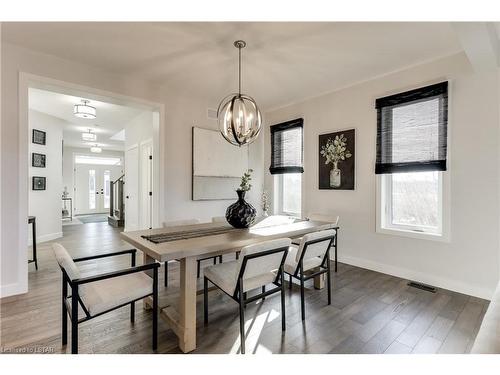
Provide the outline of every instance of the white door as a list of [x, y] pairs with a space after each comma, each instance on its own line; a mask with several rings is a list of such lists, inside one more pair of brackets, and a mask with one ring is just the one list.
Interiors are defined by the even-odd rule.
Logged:
[[137, 145], [125, 151], [125, 226], [125, 230], [130, 231], [139, 229], [139, 150]]
[[153, 183], [153, 162], [152, 158], [153, 152], [153, 147], [152, 140], [150, 140], [141, 144], [141, 155], [140, 176], [141, 174], [140, 183], [140, 229], [151, 229], [153, 225], [152, 215], [153, 213], [153, 193], [152, 189]]
[[84, 164], [75, 166], [75, 182], [74, 189], [75, 203], [74, 201], [75, 214], [90, 214], [99, 212], [99, 197], [98, 181], [99, 175], [98, 170], [99, 166], [95, 165], [82, 165]]
[[121, 174], [122, 170], [122, 166], [105, 165], [79, 164], [75, 166], [75, 178], [74, 193], [75, 197], [74, 208], [75, 214], [84, 214], [107, 213], [110, 207], [110, 195], [109, 182], [117, 179]]

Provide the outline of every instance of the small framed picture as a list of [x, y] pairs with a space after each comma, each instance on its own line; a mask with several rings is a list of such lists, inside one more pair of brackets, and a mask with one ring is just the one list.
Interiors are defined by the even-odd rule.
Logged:
[[46, 177], [33, 176], [32, 179], [32, 190], [46, 190]]
[[32, 143], [36, 144], [45, 145], [46, 145], [46, 132], [40, 130], [34, 129], [33, 128], [32, 135]]
[[46, 154], [32, 153], [32, 166], [34, 167], [45, 168], [46, 166]]

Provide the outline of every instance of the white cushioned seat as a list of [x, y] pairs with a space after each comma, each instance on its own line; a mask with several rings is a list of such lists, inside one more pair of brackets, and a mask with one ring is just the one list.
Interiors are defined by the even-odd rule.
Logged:
[[[231, 296], [236, 289], [240, 270], [245, 256], [277, 248], [290, 247], [291, 241], [289, 238], [280, 239], [262, 242], [263, 243], [243, 247], [238, 260], [210, 266], [204, 269], [204, 276]], [[243, 277], [243, 291], [245, 292], [271, 283], [275, 281], [277, 273], [283, 254], [281, 252], [248, 260]]]
[[212, 223], [227, 223], [227, 221], [225, 217], [223, 216], [219, 216], [221, 217], [212, 217]]
[[[237, 285], [237, 280], [240, 267], [239, 261], [231, 261], [228, 262], [210, 266], [204, 269], [204, 274], [209, 280], [230, 295], [233, 295]], [[276, 271], [272, 271], [257, 277], [248, 278], [244, 278], [243, 284], [243, 288], [245, 292], [274, 282], [276, 278]]]
[[80, 277], [80, 273], [78, 268], [73, 260], [64, 247], [58, 243], [53, 243], [52, 247], [56, 260], [61, 267], [65, 270], [71, 281]]
[[[338, 226], [339, 218], [339, 216], [332, 216], [324, 214], [312, 213], [307, 216], [308, 220], [319, 221], [323, 221], [330, 222], [332, 223], [330, 227], [330, 228]], [[302, 235], [301, 237], [293, 238], [292, 240], [292, 244], [299, 245], [302, 240]], [[324, 228], [327, 229], [329, 228]]]
[[152, 293], [153, 291], [153, 279], [141, 271], [140, 272], [84, 284], [80, 288], [79, 293], [84, 304], [92, 316], [102, 312]]
[[[112, 308], [132, 301], [148, 294], [151, 294], [153, 290], [153, 279], [142, 272], [135, 273], [83, 284], [79, 288], [79, 294], [85, 306], [91, 315], [94, 315]], [[56, 259], [59, 264], [66, 272], [71, 281], [81, 277], [80, 271], [66, 250], [62, 245], [55, 243], [52, 246]], [[85, 277], [93, 275], [85, 275]]]
[[500, 284], [499, 282], [489, 305], [482, 322], [477, 336], [470, 353], [477, 354], [500, 354]]
[[[286, 272], [293, 275], [295, 272], [298, 266], [297, 256], [298, 246], [292, 244], [289, 249], [284, 268]], [[321, 265], [323, 258], [318, 256], [319, 257], [308, 258], [310, 259], [304, 259], [303, 266], [305, 271], [312, 269]]]
[[[297, 269], [304, 247], [306, 252], [303, 259], [303, 271], [307, 271], [313, 268], [320, 266], [330, 243], [331, 239], [335, 234], [335, 229], [329, 229], [327, 230], [322, 230], [304, 235], [301, 239], [300, 245], [292, 244], [289, 250], [287, 258], [285, 262], [285, 272], [293, 275]], [[306, 245], [306, 243], [319, 240], [320, 241], [313, 244]], [[324, 237], [325, 241], [321, 241]]]

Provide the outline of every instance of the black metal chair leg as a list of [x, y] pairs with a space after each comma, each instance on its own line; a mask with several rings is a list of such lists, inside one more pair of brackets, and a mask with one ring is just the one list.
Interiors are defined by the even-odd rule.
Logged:
[[[266, 291], [266, 287], [264, 284], [261, 288], [262, 293], [265, 293]], [[265, 296], [263, 296], [262, 299], [263, 301], [265, 298]]]
[[286, 325], [285, 306], [285, 292], [284, 277], [284, 273], [282, 270], [281, 275], [281, 305], [282, 325], [282, 331], [285, 331], [286, 329]]
[[[244, 300], [248, 299], [247, 298], [247, 292], [244, 292], [243, 295]], [[244, 306], [245, 310], [246, 308], [246, 303]]]
[[168, 261], [164, 262], [164, 269], [165, 267], [164, 274], [164, 287], [168, 287]]
[[134, 323], [135, 321], [135, 302], [132, 302], [130, 305], [130, 319], [131, 323]]
[[335, 254], [335, 266], [334, 271], [337, 272], [337, 242], [338, 234], [338, 230], [337, 228], [335, 236], [335, 240], [334, 244], [335, 244], [334, 248]]
[[199, 260], [197, 260], [197, 278], [201, 277], [200, 276], [201, 270], [201, 261]]
[[240, 327], [241, 349], [241, 354], [245, 354], [245, 320], [244, 315], [245, 305], [244, 301], [246, 296], [246, 293], [241, 293], [242, 289], [242, 283], [241, 278], [239, 282], [240, 286], [239, 300], [240, 320]]
[[292, 287], [292, 275], [289, 275], [289, 288], [291, 291]]
[[237, 252], [236, 253], [236, 260], [240, 259], [239, 258], [239, 254], [241, 253]]
[[204, 324], [207, 325], [208, 323], [208, 280], [205, 276], [204, 278]]
[[65, 301], [67, 297], [67, 282], [65, 278], [65, 275], [63, 273], [62, 297], [62, 346], [67, 345], [67, 320], [68, 316], [67, 307]]
[[217, 263], [217, 257], [213, 257], [213, 264], [216, 265]]
[[327, 283], [328, 301], [328, 305], [331, 305], [331, 267], [330, 263], [329, 254], [327, 256]]
[[223, 263], [223, 258], [221, 254], [219, 257], [219, 263]]
[[306, 320], [305, 319], [305, 310], [304, 291], [304, 276], [302, 270], [302, 265], [300, 268], [300, 279], [301, 297], [301, 313], [302, 321]]
[[158, 340], [157, 335], [158, 327], [158, 268], [154, 268], [153, 275], [153, 307], [152, 311], [153, 315], [152, 330], [153, 328], [152, 337], [152, 350], [155, 351], [157, 350], [157, 344]]
[[72, 299], [71, 308], [72, 311], [71, 316], [71, 350], [72, 354], [78, 354], [78, 285], [74, 285], [76, 286], [72, 286], [72, 292], [71, 301]]

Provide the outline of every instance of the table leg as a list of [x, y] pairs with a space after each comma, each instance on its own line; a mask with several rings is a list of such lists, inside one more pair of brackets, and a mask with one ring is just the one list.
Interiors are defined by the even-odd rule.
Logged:
[[[152, 298], [148, 297], [147, 297], [143, 299], [143, 309], [148, 310], [152, 309]], [[147, 264], [154, 263], [155, 259], [151, 257], [144, 252], [143, 253], [143, 264]], [[145, 273], [149, 275], [147, 276], [153, 277], [153, 273], [152, 270], [145, 271]]]
[[180, 299], [177, 310], [174, 306], [168, 306], [162, 309], [161, 316], [178, 337], [180, 349], [185, 353], [190, 352], [196, 349], [196, 303], [197, 293], [196, 258], [194, 257], [180, 259]]
[[181, 259], [180, 270], [180, 299], [179, 312], [180, 324], [183, 328], [180, 333], [179, 338], [179, 348], [185, 353], [192, 351], [196, 348], [196, 305], [197, 289], [196, 266], [196, 259], [192, 257]]
[[[323, 289], [325, 286], [325, 275], [324, 273], [315, 277], [314, 278], [314, 288], [317, 289]], [[316, 271], [320, 270], [319, 269], [319, 268], [315, 270]]]

